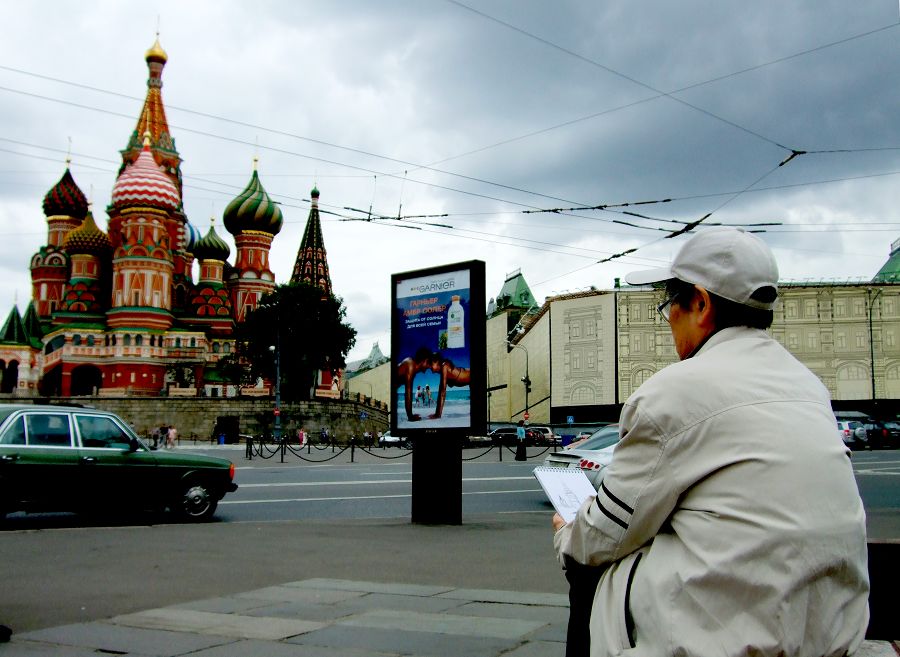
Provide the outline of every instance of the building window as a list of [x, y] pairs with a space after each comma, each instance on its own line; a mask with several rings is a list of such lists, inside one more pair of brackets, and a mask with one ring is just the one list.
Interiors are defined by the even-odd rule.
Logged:
[[216, 342], [214, 342], [212, 346], [213, 353], [219, 353], [220, 351], [220, 343]]
[[571, 337], [576, 338], [580, 337], [580, 324], [573, 322], [570, 327]]
[[181, 338], [180, 337], [176, 337], [178, 338], [175, 338], [175, 347], [177, 348], [181, 348], [182, 344]]
[[856, 332], [855, 337], [855, 343], [857, 348], [861, 348], [866, 346], [865, 333], [861, 332]]
[[790, 301], [785, 304], [785, 314], [786, 318], [793, 319], [797, 318], [797, 301]]
[[95, 345], [95, 337], [92, 335], [88, 335], [86, 339], [87, 346], [92, 347]]
[[581, 355], [576, 352], [572, 352], [572, 371], [581, 371]]
[[865, 304], [864, 300], [860, 299], [854, 301], [854, 315], [858, 316], [862, 316], [866, 314]]
[[812, 332], [807, 334], [807, 349], [814, 350], [818, 348], [818, 335]]
[[647, 307], [647, 318], [650, 322], [655, 319], [657, 314], [656, 311], [656, 306], [653, 304], [649, 304]]
[[222, 348], [223, 353], [227, 354], [231, 352], [230, 343], [226, 342], [227, 343], [223, 343]]
[[895, 311], [895, 305], [893, 297], [883, 297], [882, 302], [882, 310], [884, 315], [894, 315]]
[[788, 348], [793, 350], [799, 348], [799, 337], [797, 333], [792, 332], [788, 334]]
[[190, 347], [196, 347], [196, 337], [192, 337], [190, 340]]
[[885, 347], [895, 347], [895, 333], [891, 330], [887, 330], [884, 335], [884, 339]]
[[835, 301], [834, 306], [834, 317], [846, 317], [846, 303], [843, 299], [839, 301]]
[[635, 319], [639, 321], [640, 319], [640, 305], [636, 303], [634, 305], [633, 303], [631, 310], [631, 314]]
[[588, 336], [594, 336], [595, 332], [595, 324], [594, 320], [586, 320], [585, 324], [586, 334]]
[[816, 317], [816, 300], [806, 300], [804, 306], [804, 311], [805, 317], [810, 318]]
[[586, 365], [588, 370], [594, 370], [595, 361], [594, 358], [594, 353], [591, 351], [586, 354]]
[[131, 342], [132, 342], [130, 334], [125, 334], [123, 338], [123, 346], [127, 346], [125, 347], [131, 346]]
[[632, 353], [639, 353], [641, 350], [641, 342], [640, 335], [632, 335]]
[[80, 334], [74, 334], [72, 338], [72, 344], [75, 346], [80, 346], [82, 341]]

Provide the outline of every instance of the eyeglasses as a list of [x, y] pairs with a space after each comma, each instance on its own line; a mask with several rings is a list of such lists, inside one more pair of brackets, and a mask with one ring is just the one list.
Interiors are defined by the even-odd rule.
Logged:
[[674, 301], [678, 295], [677, 293], [669, 297], [655, 308], [663, 319], [667, 322], [669, 322], [670, 313], [671, 309], [671, 305]]

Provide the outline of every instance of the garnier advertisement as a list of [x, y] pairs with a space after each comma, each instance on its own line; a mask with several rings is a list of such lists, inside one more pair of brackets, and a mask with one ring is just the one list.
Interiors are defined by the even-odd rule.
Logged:
[[471, 426], [472, 400], [470, 381], [473, 312], [484, 314], [483, 309], [472, 309], [471, 304], [470, 272], [468, 268], [425, 276], [395, 280], [395, 322], [399, 335], [392, 341], [395, 346], [396, 380], [395, 396], [396, 424], [399, 429], [464, 428]]

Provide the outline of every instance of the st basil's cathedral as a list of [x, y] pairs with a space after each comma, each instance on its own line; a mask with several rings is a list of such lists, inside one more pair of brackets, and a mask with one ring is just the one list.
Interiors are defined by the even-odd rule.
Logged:
[[[216, 363], [234, 350], [233, 331], [276, 285], [269, 263], [270, 247], [283, 226], [282, 211], [265, 191], [255, 166], [246, 188], [226, 206], [221, 223], [235, 240], [235, 264], [229, 264], [230, 248], [212, 226], [203, 237], [189, 222], [183, 210], [182, 162], [169, 129], [161, 94], [163, 69], [168, 58], [157, 39], [145, 57], [149, 71], [146, 99], [136, 125], [122, 154], [122, 161], [107, 210], [108, 233], [98, 227], [86, 197], [68, 169], [42, 200], [47, 224], [47, 242], [31, 258], [32, 299], [23, 315], [14, 307], [0, 330], [0, 392], [17, 396], [140, 395], [179, 394], [222, 396], [236, 393], [218, 374]], [[318, 209], [319, 190], [313, 188], [308, 220], [290, 281], [307, 281], [332, 293]], [[330, 372], [321, 372], [316, 395], [337, 396], [337, 386]], [[192, 280], [195, 260], [200, 267], [197, 283]], [[178, 370], [191, 372], [187, 377], [173, 377]], [[191, 381], [179, 389], [177, 378]]]

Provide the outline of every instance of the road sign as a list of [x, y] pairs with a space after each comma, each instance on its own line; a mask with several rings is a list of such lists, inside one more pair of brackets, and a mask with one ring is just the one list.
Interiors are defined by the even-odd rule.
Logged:
[[525, 420], [528, 420], [530, 416], [528, 412], [525, 412], [523, 416]]
[[360, 420], [366, 420], [368, 417], [367, 413], [365, 411], [361, 411], [363, 412], [360, 412], [359, 417]]
[[571, 425], [572, 424], [574, 423], [574, 416], [567, 416], [567, 424]]
[[280, 414], [280, 410], [279, 408], [275, 408], [273, 412], [275, 416], [279, 416]]

